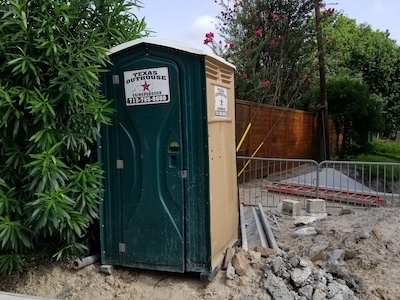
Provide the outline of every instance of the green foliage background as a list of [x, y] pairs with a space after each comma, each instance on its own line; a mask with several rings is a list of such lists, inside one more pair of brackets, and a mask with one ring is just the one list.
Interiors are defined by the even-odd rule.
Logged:
[[[383, 102], [381, 98], [371, 93], [368, 88], [368, 85], [364, 83], [358, 78], [351, 78], [345, 75], [340, 75], [328, 78], [327, 85], [328, 101], [330, 117], [333, 122], [337, 136], [336, 145], [337, 153], [341, 159], [345, 158], [345, 155], [349, 153], [350, 144], [350, 140], [359, 146], [365, 146], [368, 142], [368, 135], [370, 131], [374, 132], [378, 132], [383, 129], [382, 106]], [[339, 136], [343, 137], [339, 143]]]
[[[312, 0], [292, 1], [270, 0], [266, 1], [256, 0], [217, 0], [222, 12], [217, 16], [220, 22], [216, 25], [216, 29], [222, 38], [222, 42], [204, 40], [216, 52], [237, 66], [235, 81], [236, 85], [235, 89], [237, 98], [244, 100], [281, 106], [289, 106], [318, 113], [322, 111], [320, 92], [314, 92], [320, 89], [318, 56], [322, 53], [325, 59], [326, 79], [331, 83], [328, 87], [328, 98], [339, 91], [334, 89], [340, 77], [340, 85], [350, 87], [354, 85], [353, 79], [357, 79], [363, 87], [362, 91], [357, 86], [354, 92], [356, 99], [349, 94], [338, 98], [347, 100], [328, 99], [328, 114], [335, 119], [337, 132], [345, 134], [344, 143], [339, 146], [339, 155], [344, 156], [350, 142], [357, 144], [354, 148], [361, 148], [369, 131], [379, 133], [386, 137], [393, 138], [400, 129], [400, 47], [390, 37], [390, 33], [372, 29], [368, 24], [357, 24], [356, 20], [350, 19], [340, 12], [334, 12], [335, 4]], [[323, 52], [317, 52], [315, 6], [316, 1], [320, 3], [322, 20]], [[346, 125], [344, 121], [339, 125], [338, 120], [349, 118]], [[351, 80], [345, 84], [344, 78]]]
[[356, 20], [350, 19], [342, 14], [336, 13], [324, 21], [324, 27], [326, 51], [327, 71], [328, 77], [332, 77], [344, 75], [354, 78], [354, 77], [361, 78], [362, 82], [367, 84], [369, 92], [382, 99], [382, 112], [383, 118], [382, 122], [384, 126], [380, 131], [384, 136], [392, 138], [395, 137], [396, 133], [400, 128], [400, 48], [393, 39], [390, 38], [390, 33], [372, 29], [368, 24], [357, 24]]
[[140, 20], [131, 12], [139, 7], [138, 1], [109, 0], [101, 1], [73, 0], [69, 1], [47, 0], [30, 1], [26, 0], [0, 1], [0, 197], [0, 273], [7, 274], [20, 270], [34, 260], [46, 256], [62, 259], [82, 255], [87, 251], [89, 226], [98, 218], [99, 184], [101, 173], [95, 154], [95, 143], [102, 123], [108, 124], [112, 110], [101, 94], [99, 77], [107, 63], [107, 49], [114, 45], [146, 35], [144, 20]]

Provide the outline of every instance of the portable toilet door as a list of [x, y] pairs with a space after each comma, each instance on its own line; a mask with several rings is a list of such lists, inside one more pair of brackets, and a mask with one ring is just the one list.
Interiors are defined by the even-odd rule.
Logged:
[[[228, 230], [228, 241], [217, 242], [218, 253], [213, 253], [212, 238], [210, 167], [206, 66], [207, 55], [200, 50], [183, 44], [164, 40], [145, 38], [123, 44], [112, 49], [110, 55], [111, 63], [103, 81], [103, 91], [107, 99], [113, 99], [115, 112], [111, 126], [103, 126], [99, 146], [99, 156], [105, 172], [103, 197], [100, 206], [100, 214], [102, 263], [148, 269], [178, 272], [196, 272], [209, 276], [217, 267], [218, 262], [213, 262], [213, 256], [220, 258], [222, 252], [236, 241], [238, 229], [236, 208], [229, 208], [232, 221], [226, 225], [236, 227]], [[223, 88], [233, 96], [233, 67], [219, 58], [212, 57], [232, 73], [232, 86]], [[233, 195], [229, 202], [237, 202], [236, 177]], [[234, 104], [230, 103], [230, 114], [234, 114]]]

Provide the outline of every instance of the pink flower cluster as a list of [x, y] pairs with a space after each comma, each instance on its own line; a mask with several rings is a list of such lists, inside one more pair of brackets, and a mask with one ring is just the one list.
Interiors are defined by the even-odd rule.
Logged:
[[269, 87], [271, 83], [270, 80], [264, 80], [266, 81], [262, 82], [262, 85], [266, 87]]
[[[261, 85], [265, 87], [269, 87], [271, 85], [271, 81], [267, 79], [266, 80], [261, 82]], [[242, 73], [242, 78], [245, 79], [249, 78], [249, 75], [246, 73]]]
[[213, 42], [214, 34], [213, 32], [210, 32], [205, 34], [206, 38], [204, 41], [204, 44], [209, 44], [207, 43]]
[[229, 47], [229, 48], [233, 48], [237, 45], [235, 41], [231, 41], [229, 44], [225, 44], [224, 49], [225, 47], [225, 49]]
[[[266, 80], [262, 82], [261, 81], [261, 85], [265, 87], [269, 87], [271, 85], [271, 81], [267, 79], [268, 80]], [[247, 73], [243, 73], [242, 76], [243, 79], [248, 79], [249, 75]]]
[[270, 12], [269, 15], [274, 21], [280, 20], [279, 19], [279, 15], [278, 15], [274, 13]]
[[325, 10], [322, 15], [323, 18], [326, 18], [334, 13], [335, 9], [333, 8], [328, 8], [330, 9]]

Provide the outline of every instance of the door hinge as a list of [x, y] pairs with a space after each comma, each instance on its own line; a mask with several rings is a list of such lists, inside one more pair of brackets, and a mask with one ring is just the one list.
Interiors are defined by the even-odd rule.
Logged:
[[112, 83], [116, 85], [120, 84], [120, 82], [119, 75], [112, 75]]
[[121, 253], [125, 253], [126, 251], [126, 244], [124, 243], [119, 243], [119, 252]]
[[124, 167], [124, 161], [122, 160], [118, 160], [117, 159], [116, 164], [117, 169], [123, 169]]
[[181, 178], [187, 178], [188, 174], [187, 170], [181, 170], [180, 173]]

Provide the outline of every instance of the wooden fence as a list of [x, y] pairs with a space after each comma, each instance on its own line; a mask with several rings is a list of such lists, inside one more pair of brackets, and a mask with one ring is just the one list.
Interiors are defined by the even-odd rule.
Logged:
[[[255, 156], [257, 157], [280, 158], [303, 158], [321, 160], [321, 148], [323, 144], [321, 142], [321, 124], [319, 115], [308, 112], [283, 107], [279, 107], [238, 100], [236, 102], [236, 139], [238, 144], [250, 121], [252, 124], [251, 128], [242, 145], [238, 152], [238, 155], [245, 156], [251, 156], [263, 141], [265, 142]], [[334, 126], [330, 126], [330, 132], [331, 152], [334, 148], [335, 134], [332, 130]]]

